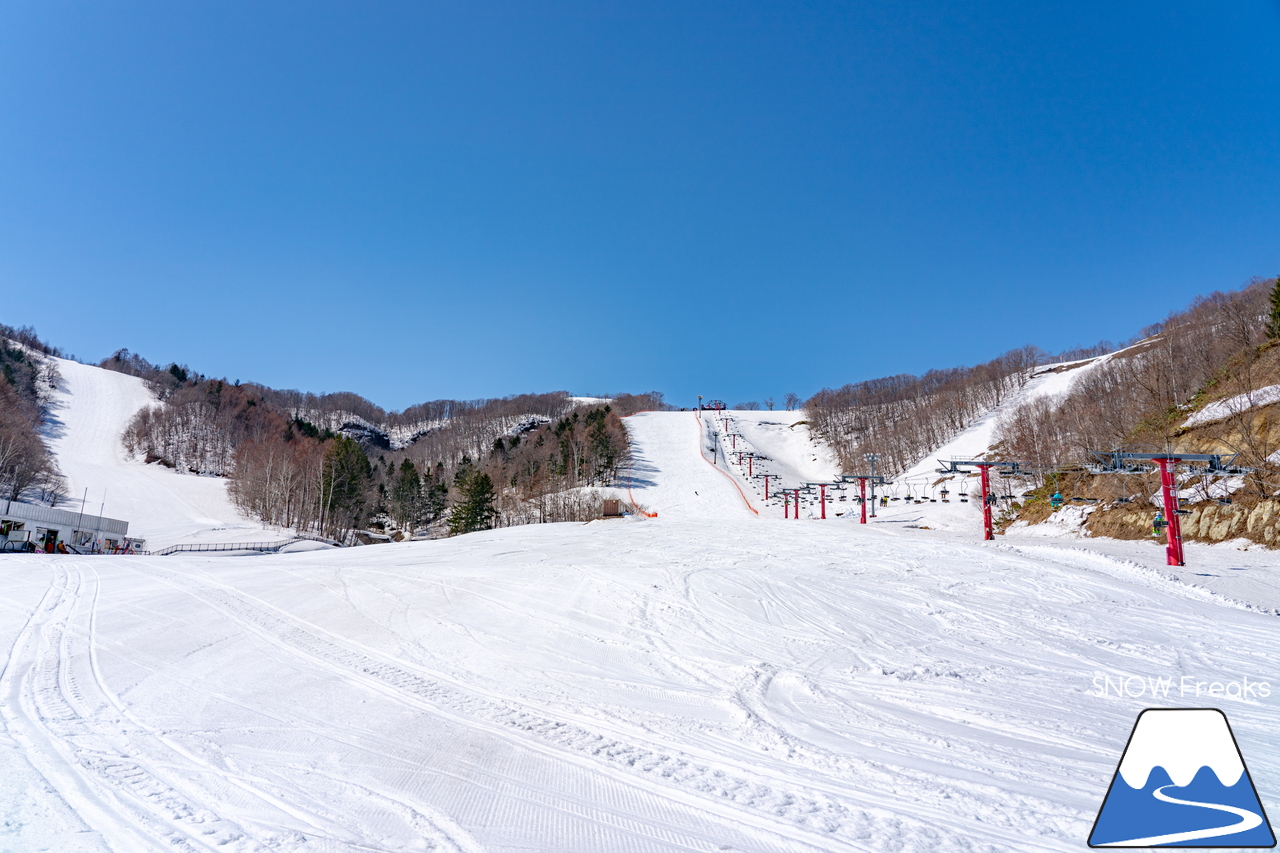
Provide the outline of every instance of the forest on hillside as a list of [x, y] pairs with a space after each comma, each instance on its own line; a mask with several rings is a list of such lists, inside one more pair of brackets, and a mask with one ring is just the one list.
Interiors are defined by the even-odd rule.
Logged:
[[[1247, 481], [1257, 496], [1273, 495], [1280, 487], [1280, 408], [1252, 396], [1280, 383], [1280, 279], [1256, 279], [1243, 289], [1200, 296], [1189, 306], [1142, 330], [1141, 341], [1110, 357], [1079, 380], [1065, 397], [1040, 399], [1007, 413], [996, 432], [1001, 452], [1043, 471], [1094, 463], [1093, 452], [1123, 448], [1150, 451], [1172, 448], [1238, 455], [1237, 464], [1253, 469]], [[1241, 400], [1240, 404], [1226, 408], [1224, 416], [1197, 428], [1188, 428], [1189, 416], [1216, 400]]]
[[889, 477], [902, 472], [970, 425], [973, 421], [1020, 390], [1047, 354], [1033, 346], [1012, 350], [979, 366], [932, 370], [921, 376], [904, 374], [859, 382], [817, 392], [804, 406], [818, 434], [835, 449], [845, 471], [856, 472], [864, 470], [863, 455], [874, 452], [878, 457], [878, 470]]
[[[1050, 364], [1109, 356], [1063, 399], [1044, 398], [1011, 410], [996, 433], [1002, 454], [1041, 470], [1087, 463], [1093, 451], [1127, 446], [1170, 447], [1191, 407], [1217, 394], [1246, 394], [1276, 380], [1265, 368], [1271, 344], [1267, 330], [1278, 279], [1255, 279], [1242, 289], [1199, 297], [1189, 306], [1143, 329], [1125, 344], [1107, 344], [1051, 356], [1032, 346], [1015, 349], [981, 365], [929, 371], [922, 376], [900, 375], [821, 390], [804, 404], [817, 432], [835, 448], [847, 472], [862, 470], [864, 453], [877, 453], [880, 470], [891, 476], [910, 467], [971, 425], [977, 418], [1017, 393], [1033, 375]], [[1234, 439], [1227, 445], [1267, 475], [1276, 434], [1273, 422], [1240, 413]]]
[[[442, 535], [495, 526], [591, 518], [599, 514], [599, 488], [616, 483], [625, 471], [631, 452], [622, 418], [636, 411], [667, 408], [660, 393], [615, 395], [608, 403], [557, 392], [474, 400], [436, 400], [391, 413], [353, 393], [311, 394], [207, 377], [182, 364], [157, 365], [123, 349], [99, 363], [105, 368], [140, 377], [149, 384], [157, 401], [137, 414], [122, 439], [135, 458], [192, 473], [228, 477], [230, 494], [243, 511], [262, 522], [333, 537]], [[1188, 446], [1236, 455], [1250, 470], [1251, 492], [1265, 498], [1280, 489], [1280, 398], [1265, 397], [1280, 386], [1280, 279], [1256, 279], [1240, 290], [1205, 295], [1122, 344], [1101, 344], [1053, 356], [1027, 345], [981, 364], [880, 378], [822, 390], [803, 404], [814, 430], [836, 450], [847, 473], [861, 471], [864, 454], [877, 453], [880, 471], [890, 476], [905, 470], [1019, 392], [1036, 373], [1095, 362], [1064, 398], [1043, 398], [1008, 410], [997, 427], [997, 452], [1045, 475], [1088, 464], [1094, 450]], [[29, 329], [0, 328], [0, 496], [54, 504], [63, 498], [63, 480], [39, 435], [49, 395], [58, 382], [53, 349]], [[1225, 413], [1192, 425], [1190, 417], [1214, 403]], [[788, 394], [787, 409], [799, 402]]]
[[629, 443], [620, 418], [633, 411], [663, 407], [661, 394], [619, 395], [609, 404], [588, 404], [562, 392], [465, 401], [439, 399], [390, 413], [352, 392], [320, 395], [210, 378], [179, 364], [156, 365], [123, 349], [99, 365], [145, 379], [156, 395], [158, 403], [139, 412], [122, 436], [126, 448], [134, 457], [187, 472], [228, 477], [231, 497], [244, 512], [266, 524], [308, 531], [341, 540], [357, 534], [401, 537], [464, 532], [493, 526], [594, 518], [600, 514], [600, 498], [593, 488], [614, 484], [629, 457]]
[[0, 498], [7, 500], [34, 500], [53, 505], [64, 498], [65, 486], [53, 457], [41, 439], [40, 432], [50, 391], [56, 387], [58, 380], [57, 367], [45, 356], [58, 354], [57, 350], [40, 340], [32, 327], [14, 328], [0, 324]]

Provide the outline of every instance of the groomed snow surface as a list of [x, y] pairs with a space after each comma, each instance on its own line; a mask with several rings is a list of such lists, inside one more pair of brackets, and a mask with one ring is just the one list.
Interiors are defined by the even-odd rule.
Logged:
[[[975, 506], [906, 506], [865, 526], [849, 520], [789, 520], [752, 502], [705, 452], [709, 435], [691, 412], [628, 418], [638, 454], [631, 492], [656, 518], [512, 528], [440, 541], [254, 557], [99, 557], [12, 555], [1, 558], [0, 647], [9, 651], [0, 680], [0, 850], [117, 851], [980, 851], [1081, 850], [1139, 710], [1150, 705], [1225, 707], [1264, 804], [1280, 812], [1280, 698], [1222, 699], [1100, 695], [1098, 675], [1266, 681], [1280, 652], [1273, 567], [1251, 550], [1188, 548], [1195, 573], [1230, 575], [1231, 597], [1158, 570], [1158, 547], [1128, 542], [1129, 556], [1102, 554], [1091, 540], [979, 542]], [[821, 463], [789, 427], [770, 427], [761, 413], [758, 439], [795, 472]], [[131, 480], [139, 508], [155, 483]]]

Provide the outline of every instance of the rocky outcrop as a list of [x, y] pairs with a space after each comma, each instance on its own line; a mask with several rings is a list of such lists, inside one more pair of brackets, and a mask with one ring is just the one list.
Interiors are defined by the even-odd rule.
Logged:
[[[1243, 538], [1274, 548], [1280, 548], [1280, 501], [1269, 499], [1250, 503], [1237, 502], [1230, 504], [1205, 503], [1190, 507], [1190, 514], [1181, 517], [1183, 539], [1190, 541], [1217, 542]], [[1126, 539], [1148, 538], [1152, 536], [1151, 525], [1155, 512], [1155, 506], [1141, 509], [1129, 508], [1102, 507], [1089, 517], [1086, 527], [1090, 535]]]

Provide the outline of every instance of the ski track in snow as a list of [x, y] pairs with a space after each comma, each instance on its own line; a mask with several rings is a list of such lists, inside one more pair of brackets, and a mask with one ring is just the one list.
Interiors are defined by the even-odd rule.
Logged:
[[[751, 515], [734, 485], [698, 449], [708, 436], [691, 413], [647, 413], [626, 419], [636, 447], [632, 492], [658, 518], [512, 528], [441, 541], [246, 558], [5, 555], [6, 589], [0, 596], [0, 640], [9, 650], [0, 683], [0, 803], [13, 804], [0, 831], [0, 848], [100, 851], [795, 851], [1064, 851], [1081, 849], [1136, 714], [1153, 700], [1096, 694], [1097, 673], [1225, 679], [1266, 678], [1280, 648], [1276, 618], [1241, 571], [1227, 596], [1144, 564], [1147, 542], [1105, 555], [1086, 539], [1066, 547], [1023, 537], [982, 545], [973, 505], [895, 507], [874, 522], [783, 520], [768, 503]], [[1275, 699], [1225, 702], [1264, 804], [1280, 782], [1280, 717]], [[777, 412], [744, 417], [741, 428], [798, 478], [819, 476], [830, 462]], [[1191, 554], [1227, 575], [1237, 555], [1205, 547]], [[125, 479], [143, 509], [149, 481]], [[1204, 699], [1170, 697], [1159, 704], [1198, 707]]]

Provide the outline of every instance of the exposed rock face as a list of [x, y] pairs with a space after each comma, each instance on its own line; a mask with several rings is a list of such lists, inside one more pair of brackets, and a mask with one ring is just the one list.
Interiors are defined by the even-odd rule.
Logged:
[[1246, 524], [1246, 531], [1251, 539], [1265, 543], [1273, 547], [1280, 547], [1280, 501], [1269, 500], [1260, 502], [1249, 514]]
[[[1193, 506], [1189, 515], [1182, 516], [1181, 525], [1184, 540], [1219, 542], [1242, 537], [1275, 548], [1280, 546], [1280, 501], [1270, 499], [1259, 501], [1253, 505], [1238, 503], [1223, 505], [1212, 503]], [[1143, 509], [1101, 508], [1089, 518], [1086, 528], [1092, 535], [1126, 539], [1135, 539], [1152, 537], [1151, 524], [1156, 510], [1152, 507]]]

